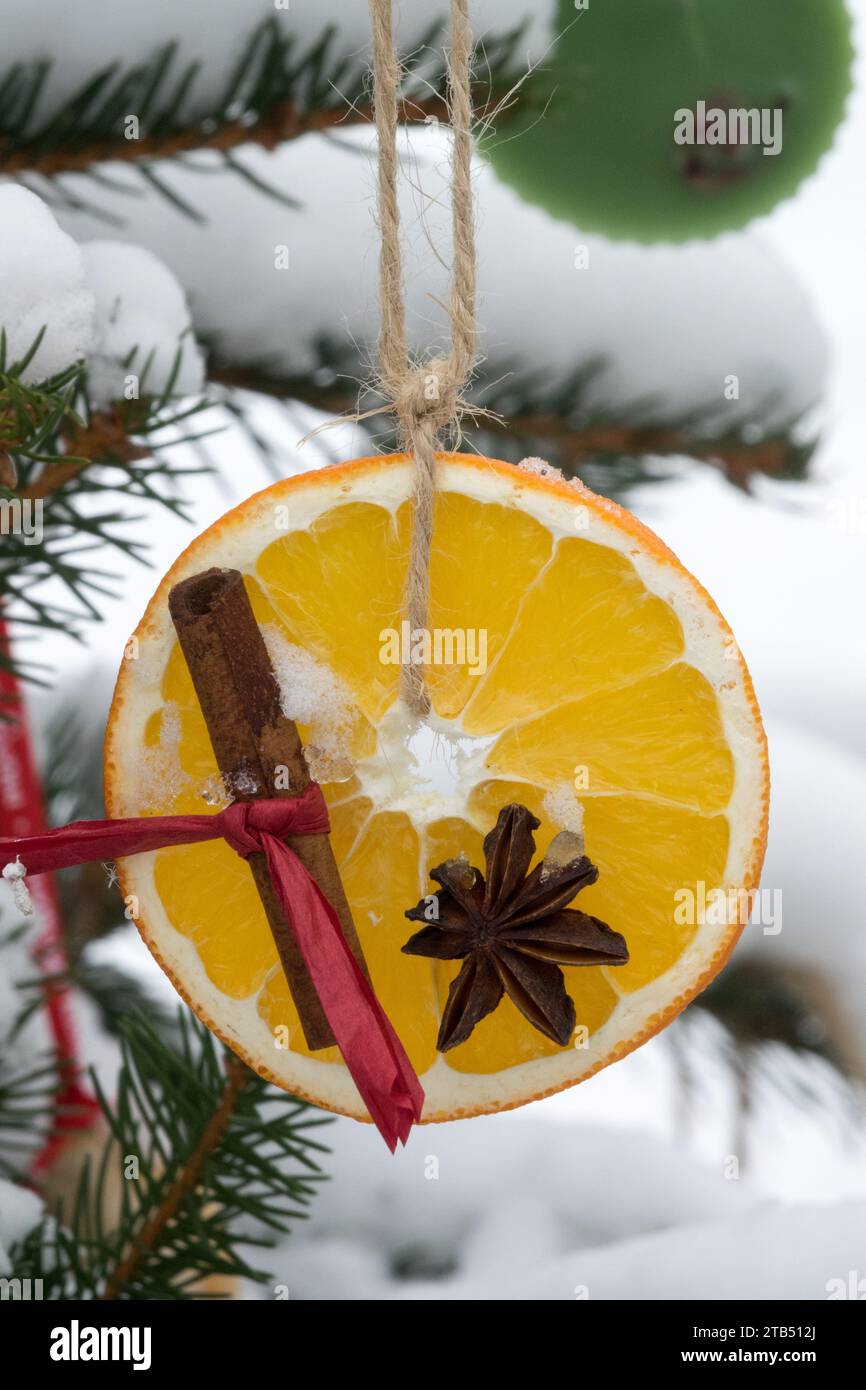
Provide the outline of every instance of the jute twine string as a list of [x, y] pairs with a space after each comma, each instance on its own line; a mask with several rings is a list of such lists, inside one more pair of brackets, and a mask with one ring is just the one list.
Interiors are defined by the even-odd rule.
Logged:
[[[378, 212], [380, 236], [379, 285], [380, 328], [378, 350], [380, 380], [399, 425], [403, 447], [415, 463], [413, 529], [405, 598], [405, 613], [412, 631], [428, 627], [429, 573], [435, 487], [435, 456], [439, 434], [449, 425], [458, 426], [465, 405], [460, 396], [474, 367], [476, 352], [475, 301], [476, 284], [474, 225], [471, 180], [471, 67], [472, 39], [467, 0], [451, 0], [450, 54], [448, 60], [448, 102], [453, 138], [451, 188], [452, 216], [452, 281], [448, 306], [451, 338], [450, 354], [413, 364], [407, 350], [397, 181], [399, 165], [397, 154], [398, 100], [402, 75], [393, 40], [392, 0], [369, 0], [373, 42], [374, 109], [378, 143]], [[422, 718], [429, 713], [430, 703], [422, 665], [407, 663], [401, 669], [401, 695], [412, 713]]]

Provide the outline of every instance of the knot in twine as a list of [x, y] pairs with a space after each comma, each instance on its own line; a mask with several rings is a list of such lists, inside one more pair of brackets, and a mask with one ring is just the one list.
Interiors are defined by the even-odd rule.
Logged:
[[410, 370], [391, 389], [392, 402], [391, 407], [399, 422], [406, 441], [411, 442], [420, 429], [431, 430], [436, 437], [445, 427], [458, 421], [464, 407], [459, 395], [465, 380], [456, 373], [451, 357], [436, 357]]

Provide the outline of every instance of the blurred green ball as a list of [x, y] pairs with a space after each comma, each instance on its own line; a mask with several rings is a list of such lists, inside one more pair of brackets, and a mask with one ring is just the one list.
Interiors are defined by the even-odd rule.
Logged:
[[[499, 176], [528, 201], [587, 231], [643, 241], [680, 241], [740, 227], [793, 193], [831, 145], [851, 87], [851, 22], [844, 0], [587, 0], [560, 0], [555, 31], [561, 35], [541, 66], [519, 89], [515, 114], [500, 118], [496, 132], [482, 140], [482, 148]], [[743, 108], [767, 112], [764, 135], [771, 145], [774, 120], [782, 136], [780, 153], [765, 155], [762, 143], [747, 143], [711, 112]], [[699, 135], [702, 127], [700, 102], [706, 104], [705, 143], [678, 144], [676, 137]], [[721, 134], [724, 143], [708, 143]]]

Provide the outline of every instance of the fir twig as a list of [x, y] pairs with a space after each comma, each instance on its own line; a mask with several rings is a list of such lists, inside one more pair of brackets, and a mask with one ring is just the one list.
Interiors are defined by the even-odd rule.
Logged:
[[[89, 563], [94, 548], [107, 546], [143, 561], [145, 547], [128, 537], [124, 528], [137, 517], [126, 509], [130, 497], [185, 515], [175, 487], [179, 478], [204, 470], [178, 466], [165, 450], [189, 437], [189, 421], [207, 406], [204, 400], [182, 403], [172, 395], [181, 352], [163, 390], [146, 392], [147, 362], [140, 374], [141, 398], [122, 400], [103, 410], [93, 410], [89, 402], [86, 363], [80, 362], [35, 385], [22, 380], [40, 337], [21, 361], [8, 363], [4, 335], [0, 331], [0, 463], [6, 463], [0, 483], [4, 544], [0, 560], [0, 596], [7, 619], [24, 628], [59, 630], [77, 637], [82, 619], [99, 619], [98, 601], [113, 591], [113, 575]], [[45, 596], [44, 585], [57, 580], [70, 596], [71, 605]], [[18, 672], [34, 680], [38, 673], [34, 667], [19, 663]], [[9, 652], [0, 650], [0, 666], [12, 665]], [[101, 498], [110, 504], [100, 511], [92, 504]]]
[[[9, 1252], [17, 1278], [41, 1278], [48, 1299], [189, 1299], [216, 1296], [202, 1285], [212, 1275], [266, 1281], [269, 1276], [245, 1259], [242, 1248], [270, 1246], [273, 1236], [256, 1232], [284, 1233], [304, 1212], [323, 1175], [314, 1156], [324, 1151], [310, 1131], [327, 1120], [265, 1082], [224, 1049], [200, 1023], [181, 1010], [179, 1049], [166, 1045], [145, 1017], [127, 1018], [122, 1028], [122, 1063], [113, 1107], [93, 1078], [110, 1134], [98, 1159], [84, 1159], [76, 1194]], [[138, 1170], [133, 1177], [126, 1169], [133, 1159]]]
[[[0, 1175], [12, 1181], [26, 1182], [26, 1167], [38, 1143], [50, 1134], [57, 1118], [56, 1103], [62, 1080], [68, 1073], [59, 1068], [57, 1059], [35, 1060], [32, 1066], [18, 1070], [9, 1069], [5, 1056], [0, 1063]], [[3, 1040], [4, 1053], [14, 1039], [18, 1024], [17, 1018]]]
[[[476, 427], [464, 423], [463, 436], [471, 448], [515, 463], [528, 456], [540, 456], [569, 476], [579, 476], [595, 491], [621, 499], [636, 484], [660, 481], [666, 476], [658, 461], [687, 458], [717, 467], [734, 486], [748, 491], [758, 475], [789, 481], [805, 478], [817, 440], [798, 417], [768, 432], [759, 419], [739, 419], [735, 426], [721, 427], [718, 406], [709, 406], [681, 419], [662, 419], [657, 401], [643, 401], [615, 409], [587, 403], [587, 391], [605, 365], [596, 359], [557, 379], [523, 371], [511, 363], [485, 362], [468, 393], [469, 402], [483, 406], [492, 413]], [[235, 411], [243, 413], [243, 392], [264, 394], [287, 403], [300, 402], [335, 417], [381, 406], [385, 400], [372, 388], [359, 387], [366, 374], [361, 354], [345, 353], [325, 339], [313, 345], [315, 365], [307, 374], [283, 374], [264, 364], [246, 366], [222, 361], [216, 353], [208, 371], [211, 381], [226, 388]], [[376, 447], [386, 450], [400, 446], [389, 416], [378, 415], [361, 425]]]
[[115, 404], [108, 408], [91, 414], [86, 423], [69, 418], [57, 432], [57, 438], [63, 449], [63, 455], [49, 463], [35, 480], [18, 490], [18, 495], [25, 499], [45, 499], [51, 497], [87, 467], [110, 460], [114, 464], [129, 464], [148, 457], [150, 451], [135, 441], [130, 431], [135, 428], [128, 411], [123, 405]]
[[230, 1055], [225, 1062], [226, 1082], [218, 1104], [202, 1132], [201, 1137], [156, 1208], [143, 1224], [133, 1239], [130, 1249], [109, 1274], [101, 1298], [104, 1302], [116, 1300], [126, 1289], [135, 1276], [144, 1257], [157, 1246], [170, 1222], [176, 1218], [182, 1203], [194, 1193], [200, 1182], [205, 1163], [223, 1140], [235, 1110], [238, 1098], [253, 1074], [236, 1056]]
[[[373, 116], [367, 88], [368, 72], [365, 55], [342, 52], [337, 28], [329, 25], [306, 52], [298, 52], [298, 40], [271, 16], [253, 31], [217, 103], [203, 111], [196, 99], [196, 81], [202, 64], [180, 63], [176, 44], [163, 45], [151, 58], [126, 70], [117, 62], [98, 72], [56, 110], [40, 115], [50, 65], [43, 61], [11, 67], [0, 81], [0, 174], [58, 180], [69, 174], [86, 175], [103, 185], [106, 181], [98, 166], [110, 161], [134, 167], [187, 215], [197, 215], [152, 169], [156, 161], [189, 162], [190, 155], [202, 151], [220, 156], [226, 165], [273, 196], [296, 206], [296, 201], [249, 171], [234, 155], [242, 145], [255, 144], [268, 151], [305, 134], [372, 122]], [[436, 20], [412, 52], [402, 55], [405, 72], [398, 118], [407, 124], [447, 119], [445, 58], [436, 44], [442, 25]], [[491, 92], [507, 89], [522, 27], [484, 41], [486, 78], [476, 86], [479, 119], [485, 119], [496, 104]], [[81, 197], [57, 183], [59, 196], [81, 204]], [[121, 191], [135, 191], [135, 187], [108, 181]]]

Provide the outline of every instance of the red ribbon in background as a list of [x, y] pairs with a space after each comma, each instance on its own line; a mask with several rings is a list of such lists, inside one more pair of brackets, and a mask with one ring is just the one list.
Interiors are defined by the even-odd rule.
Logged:
[[[0, 834], [23, 838], [40, 834], [46, 827], [42, 793], [33, 755], [30, 726], [19, 680], [13, 672], [4, 668], [0, 670]], [[52, 982], [46, 989], [46, 1011], [55, 1048], [62, 1069], [54, 1131], [36, 1157], [33, 1168], [36, 1174], [49, 1168], [65, 1140], [65, 1132], [90, 1127], [101, 1111], [97, 1099], [82, 1085], [69, 986]], [[40, 972], [49, 977], [63, 976], [69, 968], [63, 941], [59, 901], [55, 881], [48, 876], [34, 885], [32, 895], [40, 930], [32, 947], [32, 957]], [[0, 613], [0, 651], [8, 655], [10, 648], [8, 629]]]
[[223, 838], [243, 859], [261, 851], [265, 856], [273, 887], [290, 926], [347, 1067], [372, 1118], [392, 1153], [398, 1141], [405, 1143], [413, 1123], [420, 1119], [425, 1094], [397, 1035], [345, 941], [336, 913], [303, 864], [281, 838], [290, 835], [320, 834], [329, 832], [328, 812], [320, 787], [313, 781], [302, 796], [233, 804], [214, 815], [169, 816], [76, 822], [62, 828], [0, 840], [0, 867], [20, 856], [28, 876], [96, 860], [111, 859], [173, 846]]

